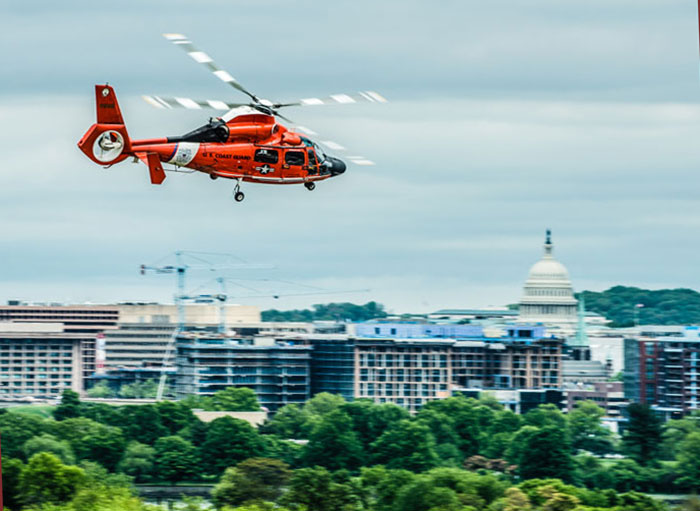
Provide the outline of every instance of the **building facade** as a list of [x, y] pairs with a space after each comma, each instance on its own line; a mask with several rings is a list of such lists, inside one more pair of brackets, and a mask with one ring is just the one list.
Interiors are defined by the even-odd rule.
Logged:
[[261, 405], [273, 412], [286, 404], [302, 404], [311, 397], [310, 379], [311, 347], [307, 345], [299, 345], [289, 342], [283, 343], [258, 339], [256, 343], [252, 339], [232, 338], [216, 334], [185, 332], [178, 336], [176, 344], [176, 371], [175, 386], [177, 397], [182, 398], [190, 395], [209, 396], [228, 387], [248, 387], [255, 392]]
[[565, 391], [566, 405], [566, 411], [569, 412], [573, 410], [580, 401], [592, 401], [605, 410], [605, 416], [609, 419], [623, 419], [622, 410], [628, 405], [629, 401], [625, 398], [623, 384], [622, 382], [611, 382], [597, 382], [589, 386], [578, 388], [572, 388]]
[[700, 330], [696, 327], [687, 327], [677, 336], [664, 335], [657, 337], [648, 336], [625, 339], [624, 346], [625, 357], [624, 388], [626, 398], [634, 402], [649, 404], [658, 411], [671, 418], [680, 417], [700, 407]]
[[0, 323], [0, 399], [15, 399], [23, 397], [42, 398], [46, 399], [58, 397], [64, 390], [69, 389], [78, 392], [82, 391], [85, 371], [84, 361], [94, 360], [94, 336], [89, 333], [66, 332], [61, 323], [13, 323]]
[[[436, 329], [436, 325], [378, 324], [368, 322], [355, 330], [373, 335], [365, 337], [341, 335], [328, 336], [316, 335], [295, 337], [295, 342], [308, 344], [314, 348], [311, 354], [311, 366], [312, 394], [327, 392], [340, 394], [348, 400], [363, 398], [381, 403], [391, 402], [413, 411], [417, 410], [428, 401], [448, 397], [457, 389], [471, 388], [494, 389], [560, 389], [562, 382], [562, 340], [544, 336], [543, 327], [509, 327], [506, 338], [485, 338], [479, 327], [464, 325], [452, 330]], [[405, 337], [390, 337], [392, 331]], [[430, 337], [434, 333], [445, 337]]]
[[450, 396], [452, 380], [452, 368], [450, 362], [450, 354], [454, 341], [434, 339], [427, 340], [415, 339], [356, 339], [354, 354], [354, 397], [370, 399], [379, 403], [392, 402], [413, 412], [430, 400], [443, 399]]

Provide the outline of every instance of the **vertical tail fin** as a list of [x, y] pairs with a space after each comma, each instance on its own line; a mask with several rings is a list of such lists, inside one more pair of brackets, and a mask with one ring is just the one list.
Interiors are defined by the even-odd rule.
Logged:
[[108, 85], [95, 85], [97, 116], [97, 124], [117, 124], [124, 125], [124, 123], [116, 96], [116, 95], [112, 87]]
[[131, 145], [116, 96], [112, 86], [106, 85], [95, 85], [97, 122], [88, 130], [77, 145], [90, 159], [99, 164], [111, 165], [126, 159], [131, 149]]

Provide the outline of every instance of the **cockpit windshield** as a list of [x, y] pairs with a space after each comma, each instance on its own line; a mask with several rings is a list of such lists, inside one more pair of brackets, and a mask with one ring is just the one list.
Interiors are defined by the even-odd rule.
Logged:
[[314, 147], [317, 157], [319, 165], [320, 164], [324, 163], [324, 162], [327, 158], [327, 157], [323, 150], [318, 144], [314, 143]]

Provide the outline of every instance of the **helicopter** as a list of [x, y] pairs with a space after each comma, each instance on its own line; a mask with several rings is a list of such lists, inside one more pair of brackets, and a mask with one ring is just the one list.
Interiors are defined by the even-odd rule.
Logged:
[[[143, 96], [144, 100], [152, 106], [163, 109], [183, 108], [192, 110], [211, 109], [227, 112], [220, 117], [211, 117], [208, 123], [181, 136], [134, 140], [129, 138], [113, 86], [95, 84], [97, 122], [91, 126], [78, 143], [80, 150], [95, 163], [108, 167], [130, 158], [135, 162], [141, 161], [148, 167], [151, 183], [159, 185], [166, 179], [164, 163], [174, 165], [171, 170], [183, 172], [183, 169], [205, 173], [212, 179], [224, 178], [236, 180], [233, 195], [235, 202], [241, 202], [245, 196], [241, 189], [241, 182], [272, 184], [303, 184], [308, 191], [314, 190], [317, 182], [343, 174], [347, 167], [345, 161], [325, 153], [323, 146], [332, 151], [345, 150], [342, 145], [328, 140], [317, 143], [308, 138], [318, 134], [308, 128], [297, 125], [280, 113], [280, 109], [293, 106], [314, 106], [330, 104], [348, 104], [360, 102], [387, 103], [386, 99], [375, 91], [364, 91], [354, 94], [336, 94], [321, 98], [309, 98], [282, 103], [260, 98], [248, 90], [229, 73], [217, 65], [209, 55], [197, 49], [187, 37], [181, 34], [162, 34], [168, 41], [180, 47], [196, 62], [204, 66], [217, 78], [248, 97], [248, 102], [230, 102], [218, 100], [198, 100], [182, 97]], [[362, 156], [349, 156], [346, 160], [357, 165], [373, 165], [373, 162]], [[293, 130], [278, 123], [276, 117], [292, 124]]]

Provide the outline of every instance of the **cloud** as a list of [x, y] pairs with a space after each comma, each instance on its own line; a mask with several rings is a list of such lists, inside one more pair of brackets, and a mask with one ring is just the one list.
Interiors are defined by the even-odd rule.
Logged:
[[[695, 264], [698, 243], [691, 234], [700, 221], [697, 187], [700, 164], [696, 31], [693, 6], [674, 0], [479, 2], [308, 2], [281, 2], [148, 2], [42, 4], [40, 11], [20, 2], [2, 7], [7, 29], [0, 36], [0, 42], [15, 49], [0, 56], [8, 78], [0, 92], [0, 133], [4, 147], [0, 173], [0, 298], [103, 300], [170, 298], [173, 286], [171, 280], [139, 277], [137, 267], [180, 248], [235, 252], [250, 261], [276, 264], [275, 277], [339, 290], [371, 288], [370, 294], [328, 296], [337, 300], [378, 298], [399, 311], [515, 302], [529, 267], [539, 258], [544, 228], [554, 228], [557, 255], [569, 268], [576, 288], [622, 283], [698, 287]], [[144, 165], [126, 162], [104, 171], [80, 154], [75, 143], [94, 120], [92, 85], [108, 79], [115, 85], [132, 138], [184, 133], [204, 122], [208, 113], [152, 110], [137, 97], [146, 92], [241, 99], [158, 36], [172, 29], [185, 32], [253, 90], [273, 99], [376, 88], [392, 99], [388, 105], [358, 105], [288, 111], [292, 118], [378, 162], [375, 168], [350, 168], [346, 175], [320, 184], [312, 194], [300, 187], [245, 186], [246, 201], [235, 205], [230, 198], [232, 183], [199, 175], [170, 175], [162, 187], [150, 186]], [[259, 302], [264, 306], [288, 307], [326, 301], [323, 296]]]

